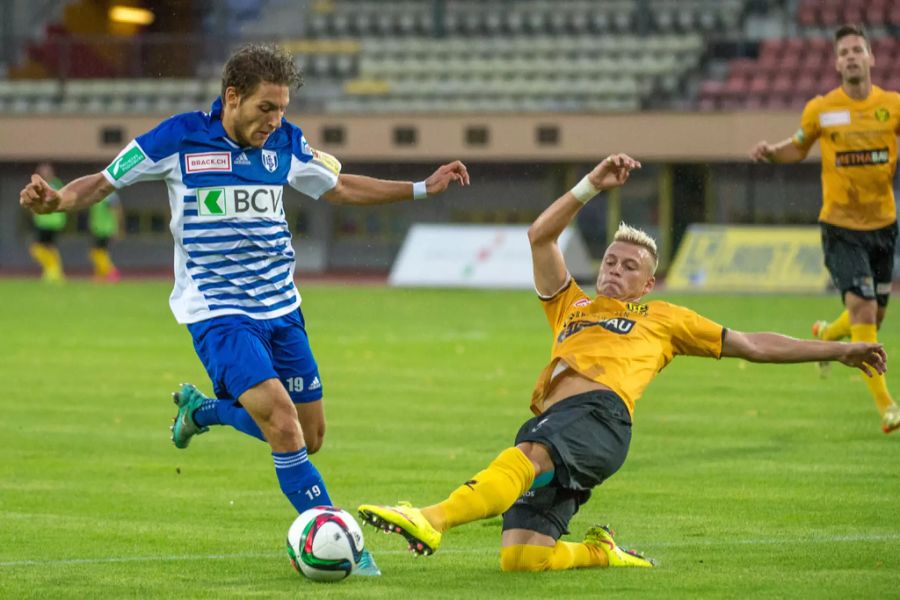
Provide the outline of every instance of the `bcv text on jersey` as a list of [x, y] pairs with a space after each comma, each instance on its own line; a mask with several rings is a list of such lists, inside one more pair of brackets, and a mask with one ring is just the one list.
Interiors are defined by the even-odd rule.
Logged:
[[277, 217], [284, 214], [282, 186], [222, 186], [217, 187], [197, 189], [198, 215], [204, 217], [255, 218], [264, 217]]

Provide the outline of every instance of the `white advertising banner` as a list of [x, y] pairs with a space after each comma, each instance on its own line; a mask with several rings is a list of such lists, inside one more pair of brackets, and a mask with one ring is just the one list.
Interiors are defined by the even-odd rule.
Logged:
[[[533, 289], [531, 254], [526, 225], [466, 225], [418, 224], [411, 227], [391, 270], [389, 282], [392, 286], [411, 287], [447, 287]], [[568, 228], [560, 237], [559, 243], [570, 271], [576, 279], [592, 279], [596, 275], [582, 237], [576, 229]]]

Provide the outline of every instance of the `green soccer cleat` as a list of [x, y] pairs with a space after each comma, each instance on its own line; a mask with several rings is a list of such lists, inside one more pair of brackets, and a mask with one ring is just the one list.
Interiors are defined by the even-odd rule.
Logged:
[[442, 534], [430, 524], [418, 508], [412, 507], [408, 502], [402, 502], [396, 506], [362, 505], [358, 508], [360, 518], [366, 523], [389, 533], [399, 533], [408, 541], [410, 551], [417, 555], [431, 555], [437, 550], [441, 542]]
[[[829, 324], [826, 320], [816, 320], [812, 326], [812, 333], [813, 337], [820, 340], [824, 340], [824, 334]], [[831, 368], [830, 362], [826, 361], [817, 362], [820, 378], [825, 379], [829, 376]]]
[[634, 550], [625, 550], [617, 546], [612, 537], [613, 533], [609, 526], [596, 525], [587, 531], [584, 539], [584, 543], [598, 548], [607, 556], [610, 567], [642, 567], [647, 568], [655, 566], [655, 561], [646, 557]]
[[900, 428], [900, 406], [895, 404], [889, 407], [882, 416], [882, 422], [881, 420], [882, 429], [885, 434], [888, 434]]
[[173, 420], [173, 424], [170, 428], [172, 433], [170, 437], [177, 448], [182, 449], [187, 448], [192, 437], [208, 431], [208, 427], [199, 427], [194, 420], [193, 416], [207, 398], [193, 385], [185, 383], [181, 387], [180, 391], [172, 394], [174, 403], [178, 406], [178, 411]]
[[364, 548], [361, 554], [360, 559], [352, 573], [355, 575], [360, 576], [375, 577], [383, 574], [375, 562], [372, 554], [368, 550]]

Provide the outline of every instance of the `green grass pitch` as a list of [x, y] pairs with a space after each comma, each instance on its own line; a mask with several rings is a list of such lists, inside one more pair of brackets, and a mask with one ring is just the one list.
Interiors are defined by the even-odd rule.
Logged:
[[[593, 523], [612, 523], [622, 545], [640, 549], [661, 562], [656, 570], [591, 570], [538, 574], [502, 574], [498, 567], [499, 519], [467, 525], [447, 534], [435, 557], [412, 559], [400, 538], [365, 529], [367, 541], [385, 575], [379, 579], [355, 578], [336, 584], [313, 584], [293, 573], [282, 545], [294, 512], [279, 492], [266, 445], [219, 427], [179, 451], [167, 439], [173, 408], [168, 394], [183, 380], [211, 389], [186, 330], [175, 323], [167, 308], [168, 282], [128, 282], [110, 287], [75, 281], [57, 288], [30, 281], [0, 280], [0, 372], [6, 393], [0, 395], [0, 597], [5, 598], [435, 598], [736, 597], [884, 598], [900, 596], [900, 434], [882, 435], [874, 405], [857, 373], [835, 364], [830, 379], [820, 380], [815, 365], [757, 365], [734, 360], [679, 358], [651, 385], [637, 407], [631, 453], [622, 470], [599, 489], [571, 525], [575, 540]], [[310, 335], [323, 377], [329, 423], [324, 450], [314, 457], [335, 502], [353, 511], [359, 502], [436, 502], [508, 446], [527, 412], [531, 387], [549, 355], [550, 335], [537, 300], [528, 292], [401, 290], [378, 287], [301, 286]], [[837, 315], [836, 297], [663, 296], [739, 330], [774, 330], [805, 337], [812, 320]], [[890, 355], [900, 356], [900, 328], [893, 314], [881, 335]], [[889, 382], [898, 394], [900, 379], [889, 372]]]

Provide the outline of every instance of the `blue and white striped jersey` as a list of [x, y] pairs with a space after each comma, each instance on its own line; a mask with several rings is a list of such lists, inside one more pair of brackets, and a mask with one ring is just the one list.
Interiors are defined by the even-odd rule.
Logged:
[[243, 314], [256, 319], [276, 318], [298, 308], [301, 299], [293, 281], [294, 253], [283, 204], [284, 183], [315, 199], [336, 185], [341, 166], [334, 157], [310, 148], [300, 129], [284, 119], [280, 128], [272, 133], [263, 148], [241, 148], [228, 138], [221, 120], [221, 99], [215, 100], [209, 113], [195, 112], [175, 115], [129, 143], [103, 172], [108, 181], [118, 189], [136, 182], [163, 179], [168, 187], [171, 214], [170, 229], [175, 241], [174, 265], [175, 283], [169, 302], [178, 323], [192, 323], [227, 314]]

